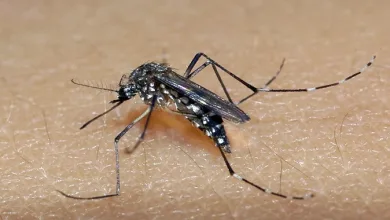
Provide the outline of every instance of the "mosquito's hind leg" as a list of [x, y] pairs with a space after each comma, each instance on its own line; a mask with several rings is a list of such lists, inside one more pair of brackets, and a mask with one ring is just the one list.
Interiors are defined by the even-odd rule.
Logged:
[[[281, 64], [278, 70], [272, 78], [266, 83], [265, 83], [263, 87], [260, 88], [266, 88], [270, 85], [272, 84], [272, 83], [277, 77], [280, 73], [284, 65], [285, 61], [285, 59], [283, 59]], [[238, 105], [242, 103], [247, 100], [253, 96], [257, 94], [257, 92], [255, 92], [253, 93], [239, 101], [235, 104]]]
[[305, 88], [283, 89], [275, 89], [263, 88], [259, 88], [258, 87], [257, 92], [310, 92], [314, 91], [331, 87], [337, 86], [363, 73], [366, 69], [372, 65], [376, 57], [377, 56], [373, 56], [371, 60], [357, 72], [343, 79], [336, 82], [331, 83], [317, 86], [313, 87]]
[[230, 175], [241, 181], [242, 181], [262, 191], [268, 194], [283, 198], [290, 199], [298, 200], [302, 200], [313, 197], [315, 196], [311, 193], [301, 196], [290, 196], [275, 192], [271, 191], [271, 190], [260, 186], [256, 184], [237, 174], [233, 169], [227, 158], [223, 149], [219, 148], [220, 150], [220, 152], [224, 160], [225, 164], [229, 171]]
[[[252, 96], [258, 92], [258, 89], [234, 74], [218, 63], [203, 53], [197, 53], [192, 60], [186, 70], [183, 76], [189, 79], [195, 76], [196, 75], [209, 65], [211, 64], [213, 70], [217, 77], [219, 82], [223, 89], [226, 96], [230, 102], [235, 104], [239, 104], [250, 98]], [[225, 85], [218, 71], [217, 67], [232, 77], [245, 86], [251, 90], [254, 93], [249, 96], [236, 103], [232, 101], [231, 97], [228, 91], [227, 90]], [[274, 81], [281, 71], [283, 67], [285, 59], [283, 59], [282, 63], [278, 71], [262, 88], [264, 88], [268, 86]], [[200, 66], [193, 71], [192, 71], [194, 67], [201, 57], [207, 58], [206, 59], [206, 61]]]

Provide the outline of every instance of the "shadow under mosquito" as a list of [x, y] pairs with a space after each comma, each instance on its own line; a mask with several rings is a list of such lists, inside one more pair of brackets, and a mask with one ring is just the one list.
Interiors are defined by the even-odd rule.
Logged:
[[[180, 145], [189, 144], [196, 147], [200, 147], [204, 149], [211, 154], [215, 156], [219, 156], [220, 154], [219, 150], [214, 144], [212, 140], [208, 137], [201, 131], [195, 127], [184, 117], [180, 115], [173, 114], [157, 108], [153, 110], [147, 130], [144, 140], [145, 142], [149, 139], [158, 139], [157, 137], [164, 133], [173, 139], [172, 141], [178, 141]], [[134, 109], [128, 113], [125, 119], [114, 122], [115, 127], [121, 127], [125, 128], [129, 124], [145, 111], [145, 109]], [[139, 133], [135, 135], [139, 136], [146, 122], [146, 117], [134, 126], [138, 128]], [[134, 134], [130, 131], [127, 135]], [[141, 143], [141, 145], [145, 143]]]

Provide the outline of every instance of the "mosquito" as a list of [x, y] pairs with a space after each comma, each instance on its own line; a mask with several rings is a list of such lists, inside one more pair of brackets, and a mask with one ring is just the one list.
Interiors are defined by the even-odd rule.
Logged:
[[[357, 76], [365, 71], [374, 62], [375, 56], [359, 71], [337, 82], [308, 88], [292, 89], [274, 89], [268, 88], [277, 77], [281, 71], [284, 65], [285, 59], [284, 59], [275, 75], [263, 86], [258, 88], [250, 84], [231, 72], [203, 53], [197, 53], [194, 57], [183, 75], [178, 74], [166, 63], [146, 62], [134, 70], [128, 75], [123, 75], [119, 83], [119, 89], [117, 90], [88, 85], [71, 80], [74, 84], [91, 88], [109, 91], [117, 93], [117, 99], [110, 101], [113, 106], [109, 109], [93, 118], [79, 128], [83, 129], [91, 123], [121, 105], [126, 101], [131, 99], [138, 94], [148, 108], [132, 122], [123, 129], [114, 139], [114, 145], [116, 161], [116, 189], [115, 193], [91, 197], [80, 197], [67, 194], [59, 190], [56, 190], [66, 197], [74, 199], [86, 200], [101, 199], [120, 195], [120, 175], [119, 152], [118, 144], [121, 138], [137, 123], [142, 119], [146, 117], [146, 122], [140, 135], [133, 149], [136, 149], [144, 139], [148, 126], [152, 112], [157, 106], [173, 113], [182, 115], [205, 134], [211, 138], [219, 150], [230, 175], [237, 179], [246, 183], [268, 194], [283, 198], [301, 200], [313, 197], [314, 193], [308, 193], [298, 196], [289, 196], [258, 185], [248, 180], [235, 172], [227, 158], [226, 154], [232, 153], [229, 142], [223, 123], [223, 119], [236, 123], [244, 123], [250, 120], [250, 117], [242, 110], [237, 106], [260, 92], [309, 92], [339, 85]], [[190, 80], [203, 70], [210, 64], [227, 98], [227, 100], [194, 82]], [[218, 69], [229, 75], [252, 91], [252, 93], [239, 101], [234, 103], [222, 79]], [[207, 60], [198, 67], [194, 69], [195, 66], [202, 57]], [[173, 103], [175, 110], [169, 108]]]

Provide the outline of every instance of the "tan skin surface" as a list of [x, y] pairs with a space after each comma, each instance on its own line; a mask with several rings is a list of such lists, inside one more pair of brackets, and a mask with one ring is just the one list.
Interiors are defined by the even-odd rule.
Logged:
[[[88, 3], [66, 2], [29, 1], [14, 3], [2, 1], [0, 5], [0, 51], [1, 93], [0, 173], [1, 177], [0, 214], [1, 219], [76, 218], [119, 219], [389, 219], [390, 173], [389, 133], [390, 117], [388, 96], [389, 92], [389, 30], [387, 26], [389, 3], [335, 1], [324, 3], [298, 2], [277, 2], [260, 4], [258, 0], [244, 3], [222, 1], [204, 2], [168, 1], [161, 5], [131, 1], [113, 3], [92, 1]], [[253, 119], [246, 124], [236, 125], [226, 121], [225, 126], [232, 144], [232, 154], [228, 156], [237, 172], [260, 185], [290, 195], [301, 195], [312, 191], [317, 197], [303, 201], [292, 201], [270, 196], [229, 176], [227, 169], [212, 142], [182, 117], [161, 111], [154, 112], [145, 142], [131, 155], [124, 149], [133, 145], [142, 128], [143, 121], [134, 128], [120, 141], [121, 193], [119, 197], [93, 201], [79, 201], [66, 198], [54, 190], [59, 189], [73, 195], [84, 196], [96, 196], [115, 192], [113, 139], [128, 123], [136, 118], [146, 107], [138, 97], [81, 131], [77, 129], [86, 121], [110, 107], [109, 101], [115, 98], [115, 94], [78, 87], [70, 83], [71, 78], [114, 87], [122, 75], [146, 61], [160, 61], [164, 56], [181, 75], [195, 53], [203, 51], [224, 66], [252, 84], [260, 87], [274, 74], [283, 58], [287, 59], [285, 67], [271, 88], [289, 88], [310, 87], [340, 80], [360, 69], [375, 53], [378, 57], [373, 67], [359, 77], [340, 86], [310, 93], [282, 94], [259, 94], [240, 106]], [[206, 87], [218, 91], [216, 78], [211, 78], [211, 72], [204, 72], [195, 78]], [[249, 92], [231, 80], [226, 80], [236, 100]]]

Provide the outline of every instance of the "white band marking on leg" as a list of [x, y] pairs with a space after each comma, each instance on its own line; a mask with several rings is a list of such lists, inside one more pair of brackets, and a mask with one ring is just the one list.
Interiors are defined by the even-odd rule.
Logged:
[[237, 174], [235, 173], [234, 172], [233, 177], [234, 177], [240, 180], [243, 180], [243, 178]]

